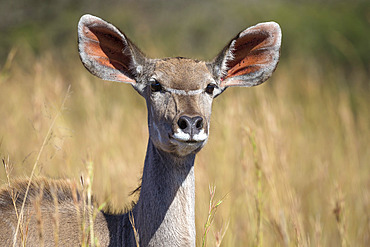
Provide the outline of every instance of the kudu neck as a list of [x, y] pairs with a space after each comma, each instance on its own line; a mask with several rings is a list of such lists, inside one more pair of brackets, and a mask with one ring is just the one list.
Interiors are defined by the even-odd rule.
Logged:
[[139, 234], [140, 242], [140, 246], [175, 246], [179, 245], [186, 246], [195, 246], [195, 218], [194, 214], [195, 198], [194, 165], [195, 153], [184, 157], [178, 157], [160, 150], [155, 147], [150, 139], [149, 139], [142, 180], [141, 190], [139, 199], [133, 211], [135, 219], [135, 223]]

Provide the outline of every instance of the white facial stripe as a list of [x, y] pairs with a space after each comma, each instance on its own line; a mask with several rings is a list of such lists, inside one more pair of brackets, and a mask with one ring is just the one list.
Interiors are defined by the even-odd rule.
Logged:
[[203, 90], [205, 89], [191, 90], [187, 90], [189, 91], [176, 89], [165, 87], [164, 88], [165, 90], [171, 93], [181, 95], [194, 95], [200, 94], [205, 91]]

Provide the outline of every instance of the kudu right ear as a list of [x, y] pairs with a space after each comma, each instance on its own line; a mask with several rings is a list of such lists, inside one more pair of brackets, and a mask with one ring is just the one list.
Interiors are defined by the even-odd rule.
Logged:
[[145, 61], [145, 57], [141, 51], [121, 32], [113, 25], [97, 17], [87, 14], [82, 16], [78, 25], [78, 41], [80, 58], [84, 66], [94, 75], [104, 80], [123, 82], [132, 84], [136, 89], [137, 87], [136, 76], [142, 71], [142, 67]]
[[223, 90], [231, 86], [240, 86], [249, 87], [261, 84], [268, 79], [276, 68], [280, 56], [281, 38], [282, 36], [280, 26], [274, 22], [266, 22], [251, 27], [241, 32], [233, 39], [230, 42], [213, 61], [211, 64], [215, 76], [219, 82], [219, 87]]

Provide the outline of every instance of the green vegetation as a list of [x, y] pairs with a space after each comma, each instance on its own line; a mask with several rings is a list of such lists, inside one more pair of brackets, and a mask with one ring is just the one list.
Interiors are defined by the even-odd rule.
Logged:
[[[117, 211], [129, 205], [136, 195], [129, 196], [139, 183], [147, 141], [146, 111], [144, 101], [127, 85], [100, 81], [85, 71], [78, 58], [76, 28], [79, 17], [85, 13], [91, 13], [104, 18], [119, 27], [150, 56], [184, 56], [210, 60], [239, 30], [261, 21], [275, 20], [281, 25], [283, 32], [282, 58], [277, 70], [271, 79], [257, 88], [229, 88], [214, 103], [209, 142], [196, 158], [196, 212], [197, 244], [201, 246], [205, 223], [209, 216], [209, 183], [217, 186], [216, 198], [223, 198], [211, 225], [207, 225], [207, 246], [218, 245], [220, 236], [228, 224], [221, 246], [367, 246], [370, 241], [370, 144], [370, 89], [369, 84], [370, 62], [370, 1], [225, 1], [103, 1], [58, 1], [37, 1], [31, 6], [28, 1], [0, 2], [0, 15], [4, 19], [0, 25], [0, 120], [0, 154], [13, 168], [9, 170], [11, 178], [30, 175], [37, 159], [36, 175], [78, 179], [87, 169], [83, 159], [94, 167], [93, 191], [101, 204], [108, 200]], [[59, 108], [70, 84], [71, 92], [67, 98], [62, 113]], [[0, 174], [3, 183], [8, 179], [4, 169]], [[54, 125], [54, 117], [61, 112]], [[44, 149], [38, 159], [40, 148]]]

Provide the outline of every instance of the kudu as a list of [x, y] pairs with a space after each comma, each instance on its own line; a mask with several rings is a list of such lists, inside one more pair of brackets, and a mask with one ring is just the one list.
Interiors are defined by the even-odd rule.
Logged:
[[[117, 215], [99, 212], [94, 220], [94, 232], [101, 246], [135, 246], [137, 238], [141, 246], [196, 246], [195, 219], [195, 198], [194, 165], [195, 155], [207, 142], [209, 132], [212, 100], [228, 87], [237, 86], [249, 87], [261, 84], [271, 76], [279, 61], [281, 41], [281, 30], [278, 24], [271, 22], [258, 24], [242, 31], [210, 62], [201, 61], [180, 57], [160, 59], [152, 59], [147, 57], [121, 32], [111, 24], [91, 15], [83, 15], [78, 24], [78, 44], [81, 61], [92, 74], [104, 80], [128, 83], [146, 100], [148, 115], [149, 138], [143, 171], [140, 195], [136, 204], [129, 213]], [[31, 186], [26, 205], [26, 218], [28, 225], [26, 245], [33, 246], [40, 245], [32, 201], [37, 197], [41, 182], [43, 194], [40, 207], [44, 226], [42, 230], [43, 244], [47, 246], [54, 246], [53, 227], [53, 216], [56, 209], [59, 219], [59, 245], [68, 246], [78, 246], [81, 239], [81, 224], [80, 209], [82, 204], [81, 193], [69, 183], [44, 179], [34, 181]], [[0, 242], [8, 246], [12, 244], [17, 223], [17, 218], [11, 198], [11, 188], [3, 188], [0, 195]], [[13, 184], [13, 188], [18, 194], [16, 205], [20, 205], [23, 200], [26, 181], [18, 181]], [[57, 207], [53, 201], [52, 191], [57, 195]], [[131, 225], [130, 214], [135, 223], [135, 228]]]

